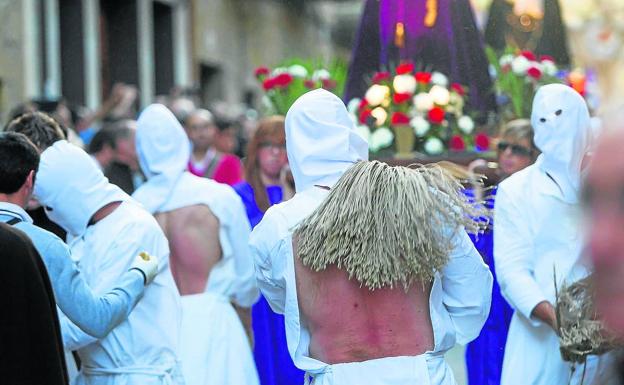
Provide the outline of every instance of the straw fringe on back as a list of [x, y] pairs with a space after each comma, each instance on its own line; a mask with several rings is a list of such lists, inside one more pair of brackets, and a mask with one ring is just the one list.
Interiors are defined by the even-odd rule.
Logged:
[[406, 291], [414, 281], [423, 283], [430, 282], [436, 273], [446, 265], [452, 246], [452, 239], [459, 231], [480, 232], [488, 223], [487, 209], [478, 202], [472, 201], [461, 192], [463, 186], [446, 171], [437, 165], [417, 165], [408, 167], [393, 167], [377, 161], [360, 161], [347, 170], [331, 191], [326, 199], [295, 231], [294, 235], [298, 242], [297, 254], [304, 265], [315, 271], [322, 271], [329, 265], [334, 265], [348, 273], [350, 279], [355, 279], [362, 285], [372, 290], [384, 287], [393, 288], [401, 283]]

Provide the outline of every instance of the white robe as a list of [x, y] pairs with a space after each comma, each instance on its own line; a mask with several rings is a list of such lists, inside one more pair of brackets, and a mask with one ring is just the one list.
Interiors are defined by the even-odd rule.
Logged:
[[[561, 199], [558, 186], [539, 168], [539, 159], [537, 164], [529, 167], [511, 176], [500, 184], [495, 204], [494, 253], [499, 284], [503, 295], [515, 310], [509, 329], [504, 358], [501, 385], [540, 385], [567, 384], [571, 371], [571, 365], [562, 360], [557, 336], [549, 326], [531, 316], [532, 311], [539, 302], [546, 301], [555, 304], [554, 273], [559, 287], [566, 281], [571, 283], [587, 275], [588, 271], [581, 256], [583, 245], [578, 207]], [[596, 366], [600, 364], [595, 356], [588, 361], [585, 384], [590, 385], [596, 373]], [[570, 384], [580, 384], [582, 370], [580, 366]]]
[[187, 385], [208, 385], [217, 384], [240, 385], [257, 385], [259, 381], [250, 345], [240, 320], [231, 303], [249, 308], [258, 298], [253, 265], [248, 246], [250, 228], [241, 199], [230, 186], [193, 175], [185, 171], [189, 157], [188, 138], [173, 114], [162, 105], [155, 104], [148, 107], [143, 111], [137, 123], [137, 152], [141, 166], [148, 180], [132, 195], [154, 214], [196, 205], [206, 205], [219, 221], [219, 241], [222, 252], [221, 259], [211, 270], [204, 293], [182, 296], [183, 313], [180, 356]]
[[135, 256], [144, 251], [159, 257], [159, 272], [154, 281], [146, 288], [144, 296], [126, 320], [114, 329], [103, 339], [97, 340], [84, 333], [64, 316], [60, 317], [65, 348], [72, 350], [77, 349], [82, 362], [82, 368], [75, 384], [108, 385], [124, 385], [128, 384], [155, 385], [183, 384], [177, 354], [181, 321], [181, 307], [179, 295], [169, 268], [168, 257], [169, 252], [167, 240], [153, 217], [134, 202], [128, 200], [109, 215], [94, 225], [90, 226], [84, 234], [70, 243], [70, 247], [86, 280], [96, 294], [105, 292], [120, 274], [129, 268]]
[[262, 292], [274, 311], [284, 314], [289, 352], [296, 366], [314, 378], [314, 385], [344, 384], [397, 385], [409, 383], [428, 385], [455, 385], [453, 374], [444, 360], [444, 353], [458, 343], [465, 344], [477, 337], [488, 315], [491, 298], [492, 277], [487, 267], [465, 233], [458, 234], [448, 265], [435, 278], [430, 297], [430, 311], [435, 343], [433, 351], [414, 357], [394, 357], [355, 363], [330, 365], [309, 356], [310, 334], [300, 320], [297, 297], [292, 244], [292, 229], [319, 206], [329, 191], [313, 187], [297, 194], [290, 200], [270, 208], [259, 225], [253, 230], [250, 242], [256, 265], [258, 283]]

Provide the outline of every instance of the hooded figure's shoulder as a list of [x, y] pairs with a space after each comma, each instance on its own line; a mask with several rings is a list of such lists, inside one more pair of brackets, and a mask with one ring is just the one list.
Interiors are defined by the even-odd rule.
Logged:
[[539, 167], [535, 164], [533, 164], [509, 176], [498, 185], [497, 194], [505, 194], [515, 196], [522, 196], [530, 189], [534, 179], [540, 172]]

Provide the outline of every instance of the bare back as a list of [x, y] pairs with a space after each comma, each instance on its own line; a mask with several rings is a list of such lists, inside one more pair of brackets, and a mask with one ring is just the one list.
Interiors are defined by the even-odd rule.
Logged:
[[429, 297], [432, 285], [425, 286], [415, 282], [407, 292], [401, 286], [393, 289], [386, 288], [373, 291], [361, 286], [356, 280], [349, 280], [346, 272], [333, 266], [319, 272], [315, 272], [304, 266], [299, 258], [295, 257], [295, 265], [298, 302], [301, 320], [310, 333], [310, 356], [328, 364], [355, 362], [385, 357], [418, 355], [433, 349], [434, 341], [429, 309]]
[[169, 241], [170, 251], [170, 264], [172, 273], [180, 294], [185, 295], [195, 294], [204, 292], [211, 271], [221, 258], [222, 252], [219, 237], [219, 220], [206, 205], [194, 205], [154, 215]]

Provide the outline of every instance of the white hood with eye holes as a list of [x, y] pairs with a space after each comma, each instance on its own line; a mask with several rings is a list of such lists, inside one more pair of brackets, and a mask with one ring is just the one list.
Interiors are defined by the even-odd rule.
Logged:
[[39, 169], [36, 176], [34, 195], [46, 209], [46, 213], [50, 219], [60, 225], [73, 237], [79, 237], [84, 233], [92, 216], [102, 207], [113, 202], [130, 200], [129, 196], [118, 187], [109, 183], [107, 179], [92, 158], [80, 148], [63, 140], [55, 143], [41, 154]]
[[584, 157], [590, 150], [594, 140], [589, 113], [586, 103], [580, 94], [570, 87], [559, 84], [552, 84], [541, 87], [536, 94], [533, 103], [531, 122], [535, 132], [534, 141], [542, 153], [535, 163], [557, 183], [561, 192], [561, 198], [568, 203], [574, 203], [578, 202], [581, 183], [581, 165]]
[[307, 93], [297, 99], [288, 112], [285, 120], [286, 140], [289, 163], [294, 179], [297, 193], [303, 191], [315, 185], [333, 186], [344, 172], [355, 162], [368, 159], [368, 143], [355, 131], [355, 127], [343, 102], [337, 96], [323, 89], [318, 89]]

